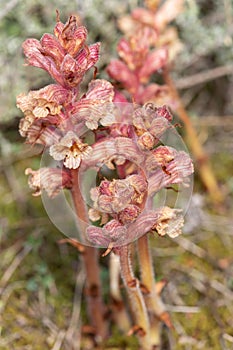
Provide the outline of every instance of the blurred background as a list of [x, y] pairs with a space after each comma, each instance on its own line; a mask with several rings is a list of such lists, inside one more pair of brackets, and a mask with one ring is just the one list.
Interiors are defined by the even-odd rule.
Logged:
[[[85, 278], [79, 260], [78, 252], [72, 247], [57, 242], [64, 237], [50, 222], [39, 198], [31, 196], [24, 171], [26, 167], [39, 168], [40, 159], [31, 148], [26, 146], [18, 131], [18, 125], [21, 113], [16, 107], [16, 97], [19, 93], [41, 88], [51, 82], [44, 71], [31, 67], [25, 67], [21, 45], [26, 38], [32, 37], [40, 39], [44, 32], [52, 32], [56, 19], [56, 8], [60, 11], [61, 20], [65, 22], [70, 14], [78, 14], [89, 30], [88, 43], [101, 41], [101, 58], [98, 64], [100, 78], [108, 78], [105, 69], [111, 58], [116, 57], [116, 45], [122, 34], [117, 27], [118, 18], [144, 3], [137, 0], [93, 0], [65, 2], [61, 0], [0, 0], [0, 192], [0, 339], [0, 350], [16, 349], [39, 350], [79, 349], [79, 332], [73, 341], [68, 340], [74, 326], [81, 330], [80, 317], [87, 322], [81, 294]], [[225, 199], [223, 204], [217, 207], [213, 205], [196, 171], [194, 182], [194, 190], [189, 210], [185, 218], [184, 235], [175, 240], [154, 238], [151, 242], [158, 280], [166, 278], [167, 282], [163, 295], [174, 324], [173, 332], [164, 331], [164, 349], [207, 349], [233, 349], [233, 321], [232, 317], [233, 303], [233, 220], [232, 216], [233, 202], [233, 97], [233, 0], [187, 0], [183, 11], [174, 22], [180, 37], [181, 49], [172, 66], [172, 75], [201, 142], [210, 160], [212, 168]], [[127, 337], [113, 328], [113, 336], [106, 345], [105, 349], [138, 349], [136, 339]], [[107, 302], [108, 288], [108, 277], [107, 257], [101, 260], [104, 295]], [[82, 349], [91, 349], [88, 339]], [[184, 131], [180, 131], [185, 140]]]

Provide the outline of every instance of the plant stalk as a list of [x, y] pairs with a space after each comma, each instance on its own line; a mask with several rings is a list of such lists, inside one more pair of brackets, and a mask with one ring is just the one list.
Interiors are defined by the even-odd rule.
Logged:
[[126, 290], [128, 294], [134, 319], [136, 332], [141, 346], [143, 350], [151, 350], [152, 348], [151, 340], [150, 335], [150, 328], [148, 315], [144, 299], [140, 289], [139, 281], [135, 277], [132, 269], [130, 253], [130, 245], [121, 246], [117, 251], [120, 257], [121, 274]]
[[164, 79], [170, 90], [170, 92], [177, 104], [176, 111], [179, 117], [183, 121], [185, 128], [187, 141], [195, 158], [198, 165], [198, 170], [200, 174], [202, 180], [209, 193], [212, 200], [214, 204], [218, 205], [223, 203], [224, 198], [222, 193], [220, 190], [211, 167], [208, 157], [203, 148], [198, 138], [198, 136], [189, 116], [182, 102], [181, 98], [177, 89], [170, 74], [168, 67], [164, 69]]
[[[99, 342], [107, 337], [107, 325], [104, 319], [104, 307], [101, 295], [101, 288], [100, 271], [98, 257], [98, 251], [95, 247], [86, 246], [84, 251], [82, 254], [86, 275], [86, 297], [88, 309], [89, 316], [90, 320], [95, 332], [96, 336], [96, 340]], [[71, 169], [73, 185], [71, 192], [77, 216], [80, 221], [78, 222], [82, 230], [84, 230], [88, 222], [88, 218], [86, 208], [80, 189], [79, 178], [79, 174], [78, 169]]]
[[164, 321], [169, 327], [171, 326], [170, 317], [166, 311], [165, 306], [161, 298], [157, 292], [156, 289], [154, 270], [152, 262], [151, 253], [149, 248], [148, 235], [144, 235], [138, 239], [138, 253], [140, 269], [141, 279], [141, 288], [142, 288], [147, 308], [149, 310], [151, 333], [151, 339], [153, 346], [159, 348], [161, 343], [161, 321]]

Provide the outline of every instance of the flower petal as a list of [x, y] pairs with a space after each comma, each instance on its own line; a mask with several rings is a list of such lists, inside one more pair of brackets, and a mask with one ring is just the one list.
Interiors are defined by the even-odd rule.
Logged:
[[140, 69], [139, 74], [140, 82], [145, 84], [146, 83], [147, 83], [153, 73], [157, 71], [163, 67], [167, 63], [168, 55], [168, 50], [165, 48], [161, 48], [149, 54], [146, 59], [142, 68]]
[[111, 77], [117, 81], [121, 82], [126, 89], [130, 91], [128, 92], [134, 93], [136, 92], [138, 87], [139, 83], [134, 73], [128, 68], [126, 64], [119, 60], [112, 60], [108, 66], [107, 68], [107, 72], [109, 75]]
[[48, 196], [52, 198], [56, 196], [63, 188], [71, 189], [72, 183], [70, 173], [61, 169], [53, 168], [40, 168], [39, 170], [35, 171], [28, 167], [25, 171], [25, 175], [30, 175], [28, 180], [29, 184], [29, 187], [35, 191], [33, 195], [38, 197], [44, 189], [47, 192]]

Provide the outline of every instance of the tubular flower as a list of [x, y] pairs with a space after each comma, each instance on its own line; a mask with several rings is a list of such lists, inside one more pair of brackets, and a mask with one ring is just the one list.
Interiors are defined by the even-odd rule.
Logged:
[[[133, 221], [137, 218], [141, 211], [141, 207], [143, 203], [144, 198], [147, 192], [147, 183], [143, 176], [139, 175], [131, 175], [123, 179], [115, 180], [115, 179], [111, 181], [107, 180], [103, 180], [98, 187], [93, 188], [91, 191], [91, 198], [93, 201], [93, 208], [97, 211], [108, 214], [115, 218], [118, 218], [119, 222], [125, 224], [129, 223]], [[93, 211], [90, 213], [93, 218]]]
[[114, 89], [111, 83], [105, 80], [97, 79], [90, 82], [87, 93], [78, 102], [74, 104], [72, 111], [72, 119], [74, 123], [84, 121], [87, 127], [92, 130], [97, 129], [99, 125], [99, 123], [105, 126], [109, 126], [115, 122], [114, 110], [112, 102], [114, 97]]
[[[126, 221], [126, 223], [122, 223], [117, 219], [110, 220], [109, 222], [102, 227], [97, 227], [92, 225], [88, 226], [86, 233], [89, 241], [99, 246], [108, 247], [108, 246], [117, 247], [137, 239], [143, 235], [151, 231], [156, 232], [161, 236], [167, 235], [174, 238], [180, 235], [184, 220], [181, 209], [172, 209], [168, 207], [162, 207], [155, 210], [146, 210], [138, 215], [134, 220]], [[130, 207], [129, 212], [130, 214]]]
[[158, 143], [160, 138], [166, 130], [173, 126], [169, 122], [173, 119], [167, 107], [166, 106], [160, 107], [155, 107], [152, 103], [148, 103], [143, 106], [143, 108], [139, 108], [135, 110], [133, 117], [133, 124], [135, 128], [136, 133], [138, 136], [137, 142], [141, 149], [151, 149]]
[[36, 191], [32, 194], [35, 196], [41, 195], [41, 191], [44, 190], [47, 192], [48, 196], [52, 198], [56, 196], [63, 188], [71, 189], [72, 185], [72, 181], [70, 175], [67, 171], [55, 168], [41, 168], [35, 171], [30, 168], [25, 169], [25, 174], [29, 176], [29, 187]]
[[188, 176], [193, 173], [193, 165], [191, 160], [187, 153], [183, 151], [178, 151], [171, 147], [161, 146], [154, 150], [153, 150], [151, 155], [147, 158], [146, 163], [146, 168], [149, 175], [149, 188], [150, 194], [158, 191], [162, 188], [169, 186], [171, 184], [177, 184], [182, 183], [188, 187]]
[[82, 142], [79, 137], [77, 137], [75, 133], [71, 131], [69, 131], [65, 136], [61, 138], [61, 139], [58, 143], [51, 146], [50, 149], [50, 154], [54, 159], [59, 161], [63, 160], [64, 161], [64, 165], [66, 168], [73, 169], [77, 169], [80, 165], [82, 159], [85, 158], [89, 157], [92, 151], [92, 148], [87, 144]]
[[92, 45], [88, 47], [85, 43], [87, 32], [86, 28], [82, 26], [78, 26], [77, 18], [75, 16], [71, 16], [65, 25], [59, 21], [56, 25], [54, 31], [55, 36], [49, 34], [45, 34], [40, 41], [33, 39], [28, 39], [24, 42], [23, 47], [28, 64], [45, 70], [61, 85], [66, 88], [71, 89], [77, 86], [82, 80], [86, 72], [98, 61], [100, 44], [98, 43]]
[[26, 137], [28, 134], [32, 125], [35, 124], [39, 124], [43, 123], [47, 125], [57, 125], [65, 118], [63, 111], [63, 105], [67, 103], [71, 100], [71, 93], [57, 84], [47, 85], [46, 87], [36, 91], [30, 91], [28, 95], [21, 93], [17, 98], [17, 107], [21, 109], [25, 116], [25, 118], [21, 119], [19, 129], [21, 136]]

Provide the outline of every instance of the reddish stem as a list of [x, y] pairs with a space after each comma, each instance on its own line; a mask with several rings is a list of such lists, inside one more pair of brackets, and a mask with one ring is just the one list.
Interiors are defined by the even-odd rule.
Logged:
[[[106, 323], [104, 319], [104, 307], [101, 296], [101, 288], [100, 271], [98, 257], [98, 252], [96, 248], [88, 246], [86, 246], [84, 251], [82, 255], [85, 268], [86, 276], [86, 296], [89, 314], [92, 326], [94, 327], [97, 338], [97, 340], [101, 340], [107, 337], [107, 327]], [[88, 218], [86, 208], [81, 192], [80, 193], [79, 174], [78, 169], [72, 169], [71, 171], [73, 184], [71, 192], [78, 219], [80, 219], [78, 223], [82, 230], [84, 230], [88, 222]]]

